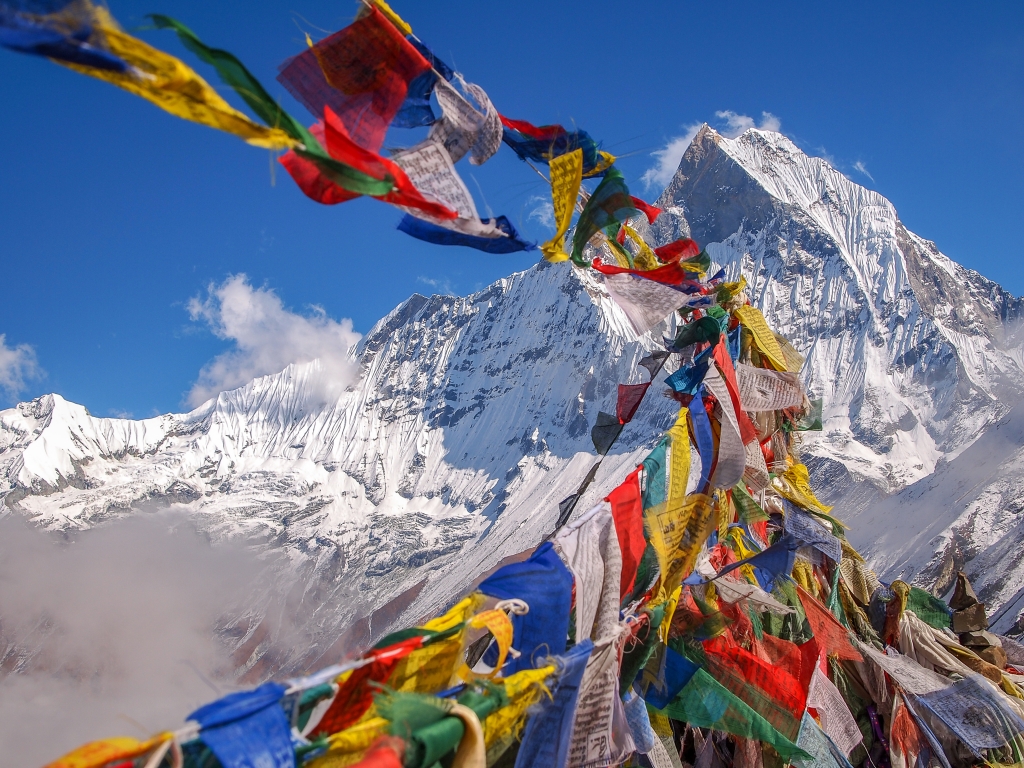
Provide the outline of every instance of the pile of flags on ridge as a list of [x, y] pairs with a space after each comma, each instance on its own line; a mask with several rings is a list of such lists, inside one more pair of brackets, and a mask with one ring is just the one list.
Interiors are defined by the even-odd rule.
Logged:
[[[630, 194], [612, 158], [585, 131], [534, 125], [500, 115], [485, 93], [438, 60], [382, 0], [369, 2], [354, 23], [283, 63], [278, 79], [317, 119], [309, 128], [282, 110], [234, 55], [206, 46], [189, 28], [165, 16], [150, 17], [216, 70], [260, 120], [236, 111], [187, 65], [122, 32], [106, 10], [83, 0], [0, 0], [0, 44], [114, 83], [181, 117], [236, 134], [253, 145], [285, 151], [280, 161], [307, 196], [329, 205], [367, 194], [403, 209], [402, 230], [420, 239], [502, 253], [528, 248], [505, 217], [482, 220], [454, 164], [486, 162], [504, 142], [523, 160], [548, 165], [557, 234], [540, 248], [546, 259], [594, 271], [638, 338], [669, 334], [640, 363], [647, 381], [619, 385], [614, 412], [600, 412], [591, 432], [599, 465], [656, 381], [679, 403], [678, 416], [649, 455], [591, 510], [576, 509], [597, 469], [561, 503], [556, 530], [532, 552], [494, 572], [441, 616], [385, 637], [353, 658], [312, 675], [230, 694], [189, 714], [185, 728], [144, 739], [112, 738], [87, 744], [49, 764], [63, 768], [342, 768], [484, 768], [600, 768], [621, 765], [705, 768], [918, 768], [1024, 764], [1024, 647], [989, 632], [985, 609], [962, 577], [950, 603], [900, 580], [885, 585], [846, 540], [844, 524], [816, 496], [800, 453], [801, 432], [821, 428], [821, 402], [808, 399], [798, 376], [804, 360], [750, 302], [743, 279], [730, 283], [692, 239], [654, 247], [649, 228], [661, 212]], [[384, 158], [379, 152], [391, 127], [429, 127], [427, 140]]]

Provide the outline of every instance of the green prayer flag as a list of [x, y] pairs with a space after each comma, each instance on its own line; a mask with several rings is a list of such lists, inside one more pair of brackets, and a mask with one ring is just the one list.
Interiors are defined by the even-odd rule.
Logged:
[[573, 240], [571, 259], [578, 265], [586, 264], [581, 257], [584, 247], [594, 234], [614, 223], [625, 221], [638, 214], [621, 173], [614, 166], [608, 169], [604, 178], [589, 199], [577, 222]]
[[674, 699], [661, 712], [671, 718], [696, 726], [715, 729], [740, 737], [769, 743], [783, 758], [810, 757], [804, 751], [780, 733], [765, 719], [714, 679], [706, 670], [700, 668]]

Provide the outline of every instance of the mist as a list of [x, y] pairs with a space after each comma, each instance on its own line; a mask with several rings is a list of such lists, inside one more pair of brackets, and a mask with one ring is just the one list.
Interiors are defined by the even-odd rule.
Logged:
[[37, 530], [13, 514], [0, 521], [0, 743], [7, 768], [29, 768], [47, 763], [84, 742], [120, 735], [144, 738], [158, 731], [180, 727], [191, 710], [236, 688], [229, 646], [217, 634], [225, 622], [251, 611], [266, 598], [255, 587], [274, 566], [242, 543], [212, 543], [182, 514], [171, 511], [120, 520], [69, 537]]

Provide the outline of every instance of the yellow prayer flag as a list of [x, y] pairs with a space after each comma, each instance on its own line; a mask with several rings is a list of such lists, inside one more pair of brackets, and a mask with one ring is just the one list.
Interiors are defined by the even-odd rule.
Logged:
[[627, 224], [623, 223], [623, 226], [627, 234], [638, 247], [639, 251], [635, 257], [634, 262], [637, 268], [646, 271], [654, 269], [661, 265], [659, 261], [651, 248], [643, 239], [638, 232]]
[[656, 552], [662, 572], [662, 583], [665, 590], [674, 589], [692, 570], [701, 547], [711, 531], [713, 505], [711, 497], [701, 494], [690, 494], [681, 507], [673, 507], [666, 503], [655, 506], [645, 512], [645, 517], [650, 533], [650, 541]]
[[[464, 629], [449, 638], [431, 643], [412, 652], [398, 663], [388, 683], [395, 691], [404, 692], [434, 693], [448, 687], [461, 657], [465, 635]], [[438, 632], [449, 630], [467, 621], [483, 602], [484, 597], [477, 592], [460, 602], [447, 613], [426, 623], [423, 628]]]
[[372, 0], [374, 6], [400, 31], [403, 36], [408, 36], [412, 34], [412, 27], [402, 19], [388, 4], [385, 0]]
[[358, 762], [378, 738], [386, 732], [389, 722], [381, 717], [378, 716], [362, 721], [351, 727], [328, 737], [328, 749], [326, 753], [307, 764], [309, 768], [345, 768]]
[[617, 159], [617, 157], [599, 149], [599, 160], [596, 166], [584, 175], [587, 177], [592, 177], [601, 173], [602, 173], [612, 166]]
[[558, 262], [566, 260], [570, 257], [564, 251], [564, 237], [570, 225], [575, 203], [578, 196], [582, 179], [583, 155], [581, 148], [552, 159], [549, 166], [555, 222], [557, 230], [555, 236], [541, 246], [543, 257], [550, 262]]
[[746, 305], [738, 308], [734, 312], [740, 323], [750, 331], [754, 344], [759, 350], [777, 370], [782, 371], [788, 370], [785, 356], [775, 336], [769, 327], [762, 313], [757, 308], [750, 305]]
[[169, 733], [162, 733], [146, 741], [141, 741], [128, 737], [116, 737], [85, 744], [44, 767], [45, 768], [98, 768], [116, 760], [128, 760], [143, 755], [174, 736]]
[[173, 115], [236, 135], [252, 145], [272, 149], [285, 149], [297, 146], [297, 142], [282, 130], [260, 125], [229, 105], [203, 78], [181, 61], [121, 31], [105, 9], [93, 8], [93, 24], [96, 31], [102, 34], [108, 51], [132, 66], [124, 73], [64, 62], [59, 63], [80, 73], [106, 81], [147, 100]]
[[808, 592], [819, 600], [821, 596], [821, 591], [816, 579], [814, 577], [813, 571], [810, 565], [807, 561], [797, 558], [794, 562], [794, 567], [792, 572], [792, 576], [795, 581]]
[[772, 485], [782, 496], [798, 506], [826, 513], [830, 512], [832, 507], [821, 503], [816, 497], [810, 486], [808, 469], [802, 464], [794, 464], [772, 479]]
[[507, 614], [502, 610], [496, 609], [482, 612], [471, 618], [468, 623], [468, 627], [474, 629], [487, 628], [496, 641], [498, 649], [498, 658], [493, 671], [485, 676], [473, 672], [464, 662], [456, 673], [467, 682], [480, 677], [492, 678], [499, 674], [505, 663], [513, 638], [513, 630], [511, 622]]
[[516, 736], [525, 722], [525, 711], [534, 704], [545, 694], [550, 697], [550, 692], [544, 682], [549, 677], [555, 672], [555, 666], [547, 666], [542, 668], [523, 670], [512, 675], [504, 681], [505, 691], [509, 701], [508, 706], [499, 709], [484, 719], [483, 724], [486, 745], [490, 747], [501, 738], [505, 736]]

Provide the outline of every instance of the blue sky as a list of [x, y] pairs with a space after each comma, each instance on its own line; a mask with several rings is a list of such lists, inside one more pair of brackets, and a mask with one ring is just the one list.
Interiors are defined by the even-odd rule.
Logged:
[[[413, 292], [469, 292], [535, 261], [536, 254], [494, 255], [421, 243], [395, 231], [399, 212], [367, 198], [329, 208], [306, 200], [266, 151], [249, 147], [234, 137], [179, 120], [126, 93], [37, 58], [0, 50], [2, 180], [0, 187], [0, 335], [0, 407], [53, 391], [102, 415], [133, 414], [136, 418], [184, 408], [218, 387], [282, 367], [285, 357], [341, 348]], [[807, 152], [828, 158], [845, 174], [891, 199], [908, 227], [936, 243], [946, 254], [1022, 295], [1020, 212], [1024, 203], [1024, 6], [1016, 3], [623, 3], [524, 0], [514, 3], [397, 1], [395, 7], [434, 51], [486, 90], [502, 113], [536, 123], [578, 124], [616, 153], [635, 193], [653, 200], [660, 188], [644, 189], [661, 151], [702, 120], [726, 128], [725, 110], [763, 124], [766, 112]], [[318, 37], [347, 25], [357, 9], [354, 2], [247, 0], [109, 0], [112, 13], [129, 30], [139, 29], [150, 11], [177, 16], [209, 43], [237, 54], [294, 115], [313, 121], [274, 80], [278, 63], [302, 49], [304, 30]], [[548, 233], [531, 214], [547, 186], [506, 148], [483, 167], [458, 165], [482, 212], [506, 213], [533, 240]], [[182, 49], [171, 33], [141, 30], [138, 36], [185, 59], [219, 88], [215, 74]], [[388, 144], [413, 144], [421, 134], [395, 130]]]

